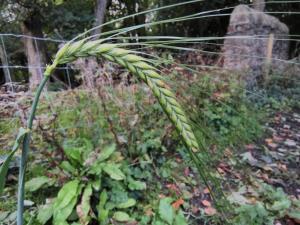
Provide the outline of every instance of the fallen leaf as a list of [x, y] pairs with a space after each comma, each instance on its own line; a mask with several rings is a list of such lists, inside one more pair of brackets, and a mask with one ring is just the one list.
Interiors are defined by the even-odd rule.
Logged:
[[174, 184], [167, 184], [166, 186], [169, 190], [173, 191], [178, 195], [181, 193], [177, 186]]
[[296, 142], [293, 140], [287, 139], [284, 143], [286, 146], [291, 147], [295, 147], [296, 146]]
[[201, 201], [202, 204], [207, 207], [211, 207], [211, 203], [209, 201], [205, 200]]
[[203, 192], [205, 194], [209, 194], [210, 192], [211, 191], [207, 188], [205, 188]]
[[249, 145], [245, 145], [245, 148], [248, 150], [253, 150], [257, 147], [253, 144], [247, 144]]
[[176, 210], [178, 210], [180, 206], [184, 204], [184, 200], [181, 198], [179, 199], [172, 204], [172, 207]]
[[268, 144], [273, 143], [273, 139], [271, 138], [267, 138], [266, 140], [265, 138], [265, 142]]
[[212, 207], [208, 207], [204, 209], [205, 214], [206, 214], [210, 216], [217, 214], [216, 213], [216, 209], [215, 209]]
[[189, 176], [190, 172], [189, 168], [187, 166], [184, 171], [184, 174], [186, 177]]
[[196, 206], [192, 206], [192, 207], [191, 211], [195, 214], [199, 212], [199, 208]]
[[225, 173], [225, 172], [222, 168], [218, 167], [217, 169], [220, 174], [224, 175]]
[[268, 143], [268, 145], [271, 149], [275, 149], [279, 146], [277, 144], [273, 143]]

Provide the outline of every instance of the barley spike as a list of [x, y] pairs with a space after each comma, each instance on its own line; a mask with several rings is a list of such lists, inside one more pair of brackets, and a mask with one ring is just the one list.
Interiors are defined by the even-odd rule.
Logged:
[[67, 44], [59, 50], [53, 62], [53, 64], [46, 69], [45, 75], [50, 75], [47, 71], [52, 71], [54, 66], [55, 67], [60, 64], [69, 63], [80, 57], [99, 56], [103, 57], [108, 60], [116, 63], [126, 68], [135, 75], [147, 84], [174, 125], [182, 137], [186, 145], [194, 152], [198, 152], [199, 148], [198, 144], [191, 126], [182, 108], [177, 101], [175, 95], [171, 92], [161, 76], [156, 72], [154, 67], [148, 63], [146, 59], [140, 56], [135, 55], [131, 51], [119, 47], [118, 44], [110, 44], [102, 43], [100, 39], [97, 41], [80, 41]]

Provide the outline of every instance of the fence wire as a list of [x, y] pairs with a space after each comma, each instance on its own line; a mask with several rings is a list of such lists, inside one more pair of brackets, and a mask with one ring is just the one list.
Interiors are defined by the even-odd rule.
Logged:
[[[47, 37], [38, 37], [20, 34], [6, 33], [0, 33], [0, 37], [1, 41], [0, 45], [2, 54], [0, 68], [3, 70], [5, 82], [9, 88], [9, 91], [14, 92], [13, 78], [13, 74], [16, 73], [16, 70], [24, 70], [37, 69], [40, 78], [42, 78], [46, 65], [42, 63], [41, 56], [38, 54], [40, 53], [39, 48], [38, 42], [41, 41], [47, 43], [53, 43], [57, 45], [63, 44], [67, 42], [67, 40], [60, 40]], [[19, 65], [13, 64], [10, 56], [7, 49], [8, 49], [6, 41], [10, 41], [7, 39], [17, 39], [16, 43], [22, 44], [22, 41], [24, 38], [33, 40], [34, 47], [36, 50], [38, 62], [36, 63], [39, 65]], [[58, 67], [55, 69], [59, 70], [64, 71], [69, 88], [71, 87], [70, 68], [69, 66], [64, 66], [62, 67]]]

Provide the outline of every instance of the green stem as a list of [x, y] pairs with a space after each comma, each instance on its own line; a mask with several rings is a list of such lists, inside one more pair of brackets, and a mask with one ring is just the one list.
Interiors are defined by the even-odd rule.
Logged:
[[[17, 212], [17, 225], [23, 225], [24, 219], [23, 221], [24, 203], [24, 192], [25, 180], [26, 164], [30, 141], [31, 133], [30, 131], [29, 133], [25, 134], [23, 142], [23, 146], [21, 158], [21, 161], [19, 169], [19, 180], [18, 191]], [[32, 129], [33, 121], [41, 93], [47, 82], [49, 78], [49, 76], [44, 76], [44, 77], [38, 88], [36, 93], [35, 96], [30, 114], [30, 115], [27, 122], [28, 129], [30, 130]]]

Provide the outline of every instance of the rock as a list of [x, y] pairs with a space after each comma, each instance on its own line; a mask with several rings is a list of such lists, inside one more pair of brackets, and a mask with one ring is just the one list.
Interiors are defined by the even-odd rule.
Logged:
[[30, 207], [34, 205], [35, 203], [33, 201], [29, 200], [24, 200], [24, 206], [26, 207]]
[[289, 43], [288, 39], [289, 31], [288, 27], [284, 24], [280, 22], [277, 18], [255, 10], [245, 5], [240, 5], [236, 7], [231, 15], [230, 23], [224, 45], [225, 56], [224, 61], [224, 68], [242, 73], [244, 74], [242, 78], [246, 83], [247, 88], [250, 89], [256, 86], [259, 81], [263, 79], [263, 75], [267, 64], [272, 64], [272, 69], [276, 67], [279, 70], [283, 70], [284, 66], [284, 60], [288, 60]]
[[283, 143], [287, 146], [290, 147], [295, 147], [297, 145], [295, 141], [288, 139]]

